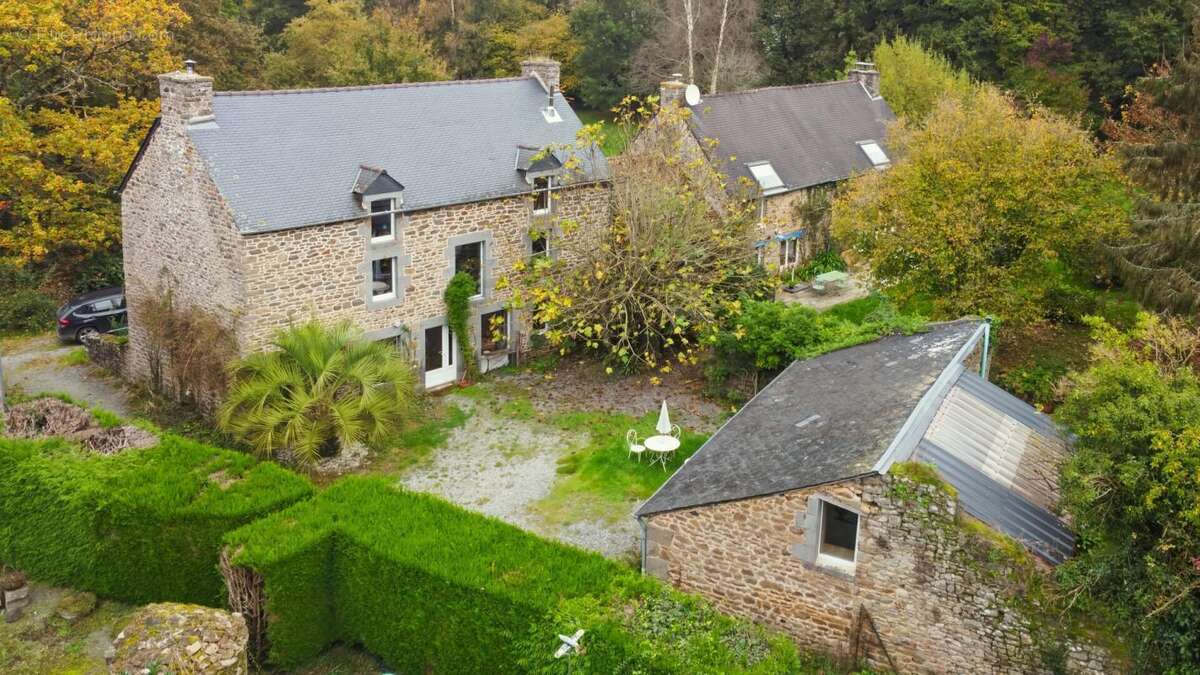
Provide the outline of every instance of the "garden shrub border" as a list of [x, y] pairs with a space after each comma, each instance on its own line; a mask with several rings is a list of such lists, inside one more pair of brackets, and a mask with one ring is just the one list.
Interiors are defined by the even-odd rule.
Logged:
[[[128, 603], [171, 601], [220, 606], [224, 587], [216, 565], [225, 533], [312, 495], [314, 486], [306, 479], [271, 463], [261, 463], [242, 453], [220, 449], [156, 430], [161, 435], [158, 446], [109, 456], [94, 455], [63, 439], [27, 440], [0, 438], [0, 560], [41, 581], [64, 585]], [[111, 421], [112, 414], [95, 415], [101, 421]]]
[[[564, 602], [580, 601], [571, 607], [611, 608], [613, 598], [670, 597], [683, 604], [704, 604], [599, 555], [541, 538], [501, 521], [466, 510], [432, 496], [403, 490], [384, 478], [345, 477], [313, 498], [230, 533], [226, 538], [231, 563], [226, 574], [243, 586], [248, 577], [262, 578], [266, 605], [248, 613], [271, 617], [265, 628], [269, 660], [277, 667], [290, 668], [313, 658], [337, 641], [360, 644], [400, 672], [528, 672], [531, 627], [538, 626], [547, 654], [557, 648], [556, 633], [585, 626], [559, 626], [553, 621]], [[640, 667], [676, 662], [677, 656], [663, 657], [671, 648], [672, 636], [634, 634], [605, 614], [596, 614], [585, 628], [596, 627], [591, 643], [603, 653]], [[705, 621], [696, 631], [715, 631], [701, 642], [721, 650], [728, 636], [757, 636], [763, 646], [755, 654], [775, 665], [796, 663], [796, 647], [786, 639], [768, 638], [764, 631], [726, 616], [720, 621]], [[738, 657], [726, 653], [724, 663], [738, 663]], [[262, 636], [251, 635], [251, 644], [262, 644]], [[770, 672], [792, 672], [783, 667]]]

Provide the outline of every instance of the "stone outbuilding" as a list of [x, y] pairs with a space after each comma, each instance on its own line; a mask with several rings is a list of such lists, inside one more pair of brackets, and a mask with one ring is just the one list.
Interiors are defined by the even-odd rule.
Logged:
[[660, 102], [664, 105], [682, 105], [689, 109], [688, 125], [692, 142], [724, 176], [727, 189], [735, 198], [757, 201], [760, 231], [755, 246], [759, 263], [783, 273], [803, 264], [829, 244], [828, 211], [833, 187], [857, 173], [888, 168], [891, 163], [886, 143], [887, 125], [897, 118], [879, 92], [880, 76], [871, 63], [859, 62], [845, 80], [808, 84], [769, 87], [701, 96], [695, 89], [688, 99], [687, 86], [677, 78], [660, 84]]
[[[160, 76], [161, 112], [121, 185], [124, 265], [129, 307], [128, 374], [144, 378], [152, 366], [142, 300], [170, 292], [176, 306], [204, 311], [228, 325], [241, 353], [259, 348], [290, 321], [310, 317], [352, 320], [375, 339], [395, 341], [419, 366], [426, 389], [450, 384], [461, 372], [461, 349], [475, 350], [483, 370], [503, 365], [532, 328], [509, 304], [510, 293], [500, 279], [533, 256], [571, 256], [572, 234], [609, 220], [608, 164], [598, 148], [579, 148], [575, 138], [582, 124], [559, 90], [559, 63], [535, 58], [522, 63], [522, 76], [496, 79], [274, 91], [213, 92], [213, 79], [194, 73], [194, 65]], [[443, 290], [456, 271], [474, 276], [478, 292], [471, 302], [470, 336], [452, 335], [445, 318]]]
[[[985, 380], [991, 324], [973, 319], [933, 325], [926, 333], [893, 336], [792, 364], [720, 428], [636, 513], [643, 528], [642, 571], [709, 598], [722, 610], [786, 632], [804, 647], [865, 658], [875, 665], [907, 672], [1039, 672], [1037, 636], [965, 553], [960, 520], [967, 518], [1024, 545], [1032, 568], [1044, 571], [1072, 554], [1075, 538], [1056, 513], [1058, 468], [1069, 452], [1069, 442], [1050, 419]], [[914, 492], [892, 474], [895, 468], [929, 471], [929, 464], [951, 490]], [[867, 637], [875, 649], [863, 649]]]

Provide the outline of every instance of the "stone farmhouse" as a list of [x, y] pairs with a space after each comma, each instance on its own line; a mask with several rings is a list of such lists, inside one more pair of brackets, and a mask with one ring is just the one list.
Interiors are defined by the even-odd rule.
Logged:
[[[644, 532], [641, 555], [643, 571], [711, 599], [719, 608], [785, 632], [803, 646], [867, 659], [874, 665], [899, 671], [948, 673], [1043, 672], [1028, 624], [1006, 603], [997, 585], [975, 569], [964, 551], [962, 518], [972, 519], [1025, 545], [1037, 568], [1048, 569], [1073, 553], [1074, 537], [1055, 513], [1058, 468], [1070, 445], [1051, 420], [986, 380], [990, 323], [966, 320], [937, 325], [925, 334], [894, 336], [794, 363], [747, 403], [636, 512]], [[932, 465], [958, 497], [933, 489], [914, 502], [902, 498], [891, 469], [910, 460]], [[1093, 648], [1076, 646], [1070, 655], [1074, 672], [1103, 671]]]
[[[150, 357], [138, 301], [170, 290], [177, 305], [197, 308], [228, 322], [241, 352], [260, 348], [288, 321], [309, 317], [352, 320], [375, 339], [392, 340], [412, 354], [429, 389], [453, 383], [461, 367], [460, 349], [474, 349], [483, 370], [503, 365], [528, 331], [524, 316], [506, 306], [510, 294], [498, 281], [518, 263], [536, 255], [570, 256], [572, 233], [608, 221], [609, 167], [599, 150], [573, 147], [582, 124], [558, 89], [559, 63], [537, 59], [524, 61], [518, 78], [279, 91], [214, 92], [212, 79], [195, 73], [193, 66], [159, 76], [162, 112], [144, 142], [121, 187], [125, 275], [130, 309], [130, 376], [146, 376]], [[452, 335], [446, 324], [443, 291], [455, 272], [468, 272], [477, 282], [469, 337]], [[568, 219], [579, 227], [561, 228]]]
[[708, 95], [693, 103], [685, 98], [688, 85], [676, 78], [660, 84], [660, 105], [683, 105], [690, 109], [688, 128], [697, 146], [724, 175], [727, 191], [739, 198], [757, 200], [761, 229], [755, 245], [760, 263], [784, 272], [804, 263], [828, 244], [827, 210], [832, 187], [857, 173], [888, 168], [890, 161], [885, 140], [888, 123], [896, 117], [879, 93], [880, 76], [871, 63], [859, 62], [847, 80], [803, 85], [771, 87]]

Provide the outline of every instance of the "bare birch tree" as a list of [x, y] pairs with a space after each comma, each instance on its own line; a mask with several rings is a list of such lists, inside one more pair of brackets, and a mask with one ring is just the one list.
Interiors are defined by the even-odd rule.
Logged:
[[718, 78], [721, 56], [728, 16], [729, 0], [723, 0], [722, 10], [719, 25], [718, 35], [713, 63], [709, 92], [715, 94], [718, 90]]
[[695, 56], [694, 42], [695, 16], [693, 0], [682, 0], [684, 10], [687, 48], [687, 80], [689, 84], [695, 82], [695, 70], [694, 66]]

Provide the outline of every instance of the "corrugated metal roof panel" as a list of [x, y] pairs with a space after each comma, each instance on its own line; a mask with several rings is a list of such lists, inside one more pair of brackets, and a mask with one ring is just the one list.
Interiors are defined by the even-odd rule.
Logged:
[[965, 512], [1017, 540], [1033, 552], [1055, 565], [1062, 562], [1074, 552], [1075, 539], [1064, 523], [1050, 512], [1037, 506], [1003, 486], [941, 447], [926, 438], [918, 444], [916, 459], [935, 465], [939, 472], [958, 492], [958, 502]]

